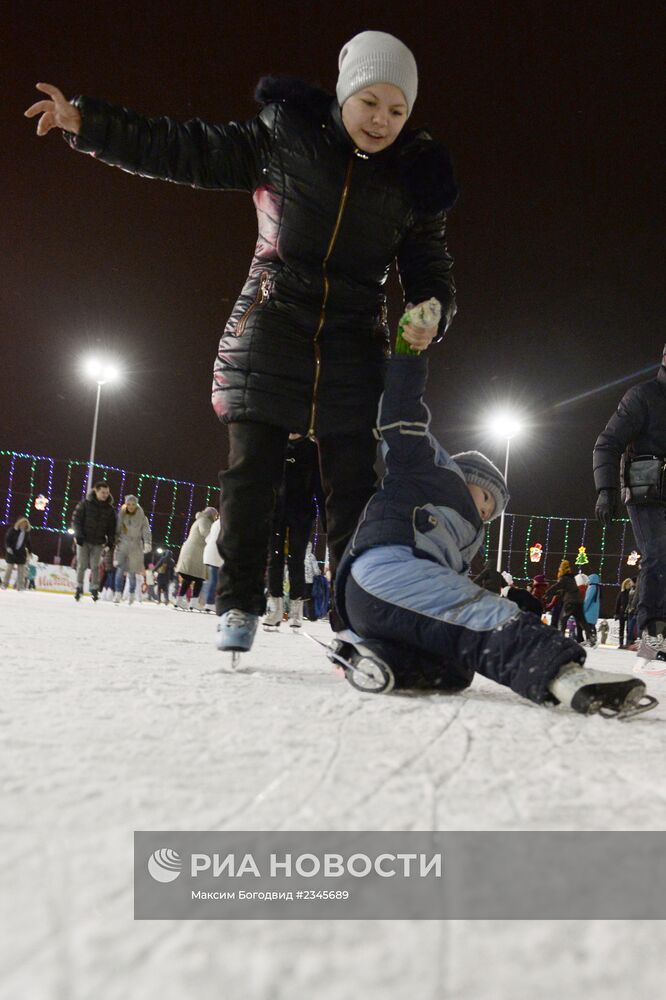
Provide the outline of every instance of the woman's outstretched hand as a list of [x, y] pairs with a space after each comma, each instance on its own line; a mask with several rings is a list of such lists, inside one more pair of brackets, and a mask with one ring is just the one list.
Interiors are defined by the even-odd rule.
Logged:
[[79, 133], [81, 125], [81, 116], [79, 110], [71, 105], [57, 87], [44, 83], [37, 83], [36, 88], [48, 95], [50, 99], [36, 102], [23, 113], [26, 117], [31, 118], [40, 115], [37, 127], [37, 135], [42, 136], [46, 134], [53, 128], [59, 128], [75, 134]]

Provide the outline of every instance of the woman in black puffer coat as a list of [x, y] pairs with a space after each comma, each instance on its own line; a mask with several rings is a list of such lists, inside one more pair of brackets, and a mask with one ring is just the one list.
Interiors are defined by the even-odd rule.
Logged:
[[562, 608], [559, 620], [559, 627], [562, 633], [566, 633], [567, 624], [570, 617], [574, 618], [577, 626], [585, 635], [585, 639], [588, 644], [593, 645], [593, 636], [590, 625], [586, 620], [583, 611], [583, 597], [577, 585], [575, 576], [567, 560], [562, 560], [558, 573], [558, 580], [544, 592], [544, 602], [548, 597], [559, 596], [562, 602]]
[[406, 341], [419, 348], [442, 336], [455, 311], [455, 292], [445, 234], [446, 214], [456, 197], [449, 155], [427, 132], [403, 128], [416, 97], [417, 79], [414, 57], [400, 41], [381, 32], [362, 32], [343, 47], [335, 98], [290, 78], [262, 78], [256, 93], [263, 110], [250, 121], [215, 126], [196, 120], [180, 124], [166, 117], [147, 119], [125, 109], [80, 96], [69, 105], [55, 87], [40, 85], [53, 99], [36, 103], [28, 114], [42, 113], [38, 133], [60, 125], [72, 147], [131, 172], [203, 188], [244, 190], [252, 195], [257, 212], [259, 235], [249, 274], [220, 340], [213, 382], [213, 403], [219, 418], [230, 427], [229, 467], [221, 473], [223, 533], [219, 545], [224, 563], [218, 580], [217, 613], [237, 609], [255, 616], [264, 611], [263, 581], [273, 502], [280, 482], [289, 432], [307, 435], [318, 441], [333, 569], [374, 486], [375, 443], [372, 435], [389, 343], [384, 285], [391, 266], [396, 261], [407, 302], [418, 303], [434, 295], [444, 307], [440, 324], [423, 332], [407, 327]]

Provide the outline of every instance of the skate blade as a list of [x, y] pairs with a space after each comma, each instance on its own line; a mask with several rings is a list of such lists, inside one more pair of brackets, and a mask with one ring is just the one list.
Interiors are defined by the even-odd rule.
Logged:
[[666, 676], [666, 661], [654, 659], [641, 660], [632, 667], [632, 671], [636, 676], [655, 678]]
[[231, 650], [231, 669], [236, 670], [240, 667], [241, 661], [241, 651], [237, 650]]
[[393, 689], [395, 681], [392, 673], [383, 664], [368, 656], [362, 655], [354, 662], [344, 657], [336, 650], [328, 646], [326, 649], [328, 658], [337, 665], [341, 666], [344, 672], [345, 678], [352, 687], [364, 693], [380, 694], [387, 693]]
[[627, 718], [642, 711], [646, 711], [655, 706], [652, 701], [645, 701], [645, 708], [639, 708], [645, 699], [650, 699], [646, 694], [644, 683], [637, 679], [633, 680], [625, 677], [612, 683], [598, 683], [592, 682], [580, 688], [571, 702], [571, 709], [585, 715], [600, 715], [606, 718]]
[[346, 679], [353, 687], [362, 692], [376, 694], [387, 693], [394, 688], [394, 678], [382, 665], [367, 657], [361, 657], [356, 663], [347, 665], [346, 672]]
[[605, 718], [615, 718], [621, 721], [627, 720], [651, 710], [659, 704], [658, 700], [652, 696], [645, 694], [638, 702], [626, 703], [620, 710], [601, 707], [598, 714]]
[[[393, 689], [395, 681], [392, 673], [380, 664], [363, 656], [354, 664], [344, 657], [330, 645], [315, 637], [303, 629], [301, 634], [325, 650], [327, 657], [334, 665], [337, 673], [342, 673], [351, 686], [362, 692], [375, 694], [387, 693]], [[341, 640], [333, 640], [342, 644]]]

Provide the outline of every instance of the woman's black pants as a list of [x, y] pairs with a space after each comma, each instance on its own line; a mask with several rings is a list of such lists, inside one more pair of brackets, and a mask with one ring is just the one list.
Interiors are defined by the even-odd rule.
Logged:
[[[218, 578], [216, 609], [219, 616], [234, 607], [259, 616], [265, 612], [264, 582], [274, 506], [283, 475], [288, 431], [261, 422], [229, 423], [229, 449], [228, 468], [220, 472], [221, 496], [220, 503], [221, 529], [218, 546], [223, 562]], [[325, 498], [330, 566], [333, 575], [365, 505], [375, 489], [376, 442], [370, 428], [360, 433], [323, 436], [318, 441], [321, 480]], [[333, 608], [330, 623], [336, 630], [343, 627]]]

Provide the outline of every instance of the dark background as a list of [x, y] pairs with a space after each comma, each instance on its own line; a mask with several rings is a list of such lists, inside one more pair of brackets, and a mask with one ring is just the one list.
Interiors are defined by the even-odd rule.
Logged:
[[[56, 2], [3, 4], [2, 116], [3, 120], [1, 243], [4, 249], [0, 318], [3, 380], [0, 395], [0, 447], [84, 460], [89, 450], [95, 390], [79, 373], [78, 360], [91, 349], [109, 349], [127, 368], [122, 386], [104, 388], [97, 454], [100, 462], [210, 484], [226, 457], [226, 437], [209, 404], [211, 374], [217, 341], [246, 273], [256, 233], [252, 200], [243, 194], [199, 191], [132, 177], [70, 150], [55, 131], [40, 140], [22, 111], [37, 98], [36, 81], [54, 82], [69, 96], [87, 92], [147, 113], [230, 121], [254, 115], [253, 86], [263, 73], [289, 73], [334, 89], [339, 48], [351, 35], [367, 28], [391, 31], [413, 48], [420, 72], [419, 98], [409, 125], [427, 124], [452, 152], [462, 194], [450, 218], [450, 247], [455, 257], [460, 311], [444, 342], [433, 350], [429, 396], [436, 432], [451, 451], [478, 446], [501, 464], [504, 447], [488, 440], [479, 424], [495, 400], [515, 399], [532, 415], [532, 431], [512, 445], [510, 484], [514, 512], [590, 516], [594, 502], [590, 455], [594, 441], [629, 382], [554, 410], [554, 404], [658, 362], [666, 335], [663, 324], [663, 7], [655, 3], [324, 3], [84, 3]], [[392, 282], [393, 328], [400, 308]]]

